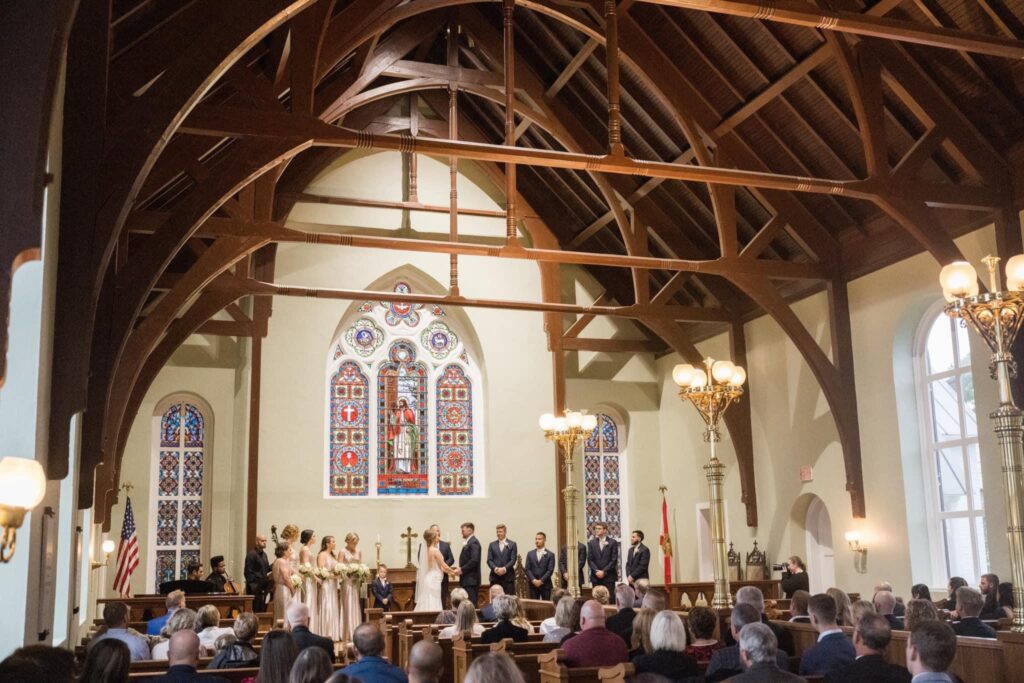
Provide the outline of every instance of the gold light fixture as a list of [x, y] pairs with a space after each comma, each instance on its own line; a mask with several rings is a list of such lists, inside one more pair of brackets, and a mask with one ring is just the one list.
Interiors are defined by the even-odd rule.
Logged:
[[92, 561], [91, 566], [94, 570], [108, 565], [110, 555], [115, 548], [115, 544], [113, 540], [107, 539], [102, 542], [101, 547], [104, 557], [104, 561], [100, 562]]
[[26, 513], [40, 503], [45, 495], [46, 477], [41, 465], [36, 460], [13, 457], [6, 457], [0, 460], [0, 524], [2, 531], [0, 538], [0, 563], [8, 563], [14, 555], [16, 547], [16, 530], [21, 527]]
[[845, 540], [847, 541], [849, 549], [855, 554], [854, 561], [855, 568], [858, 573], [866, 573], [866, 560], [868, 549], [863, 540], [862, 534], [858, 531], [848, 531], [845, 535]]
[[714, 595], [711, 606], [716, 609], [732, 608], [732, 599], [729, 588], [725, 531], [723, 484], [724, 478], [724, 466], [717, 457], [716, 444], [720, 441], [719, 422], [729, 406], [740, 398], [743, 393], [742, 385], [746, 382], [746, 371], [741, 367], [727, 360], [715, 360], [709, 357], [703, 361], [704, 369], [688, 364], [676, 365], [672, 372], [673, 379], [680, 388], [679, 395], [682, 400], [693, 404], [705, 422], [704, 441], [710, 444], [710, 461], [703, 466], [709, 485], [713, 551]]
[[1010, 351], [1019, 330], [1024, 312], [1024, 254], [1010, 257], [1006, 264], [1007, 290], [1000, 290], [998, 257], [987, 256], [982, 260], [989, 273], [989, 292], [980, 293], [976, 270], [966, 261], [958, 261], [943, 267], [939, 278], [947, 304], [945, 311], [947, 315], [974, 329], [991, 348], [990, 374], [997, 383], [1000, 406], [990, 415], [1001, 451], [1007, 521], [1007, 532], [1014, 599], [1012, 632], [1024, 633], [1024, 416], [1012, 397], [1010, 381], [1017, 373], [1017, 364]]
[[576, 505], [578, 501], [578, 491], [573, 482], [575, 448], [585, 436], [593, 432], [597, 425], [597, 416], [567, 409], [561, 417], [547, 412], [539, 418], [539, 425], [544, 433], [545, 438], [557, 444], [562, 453], [567, 485], [562, 491], [565, 511], [565, 526], [568, 537], [565, 541], [566, 545], [566, 560], [567, 590], [574, 597], [580, 597], [580, 589], [578, 577], [578, 546], [579, 540], [576, 515]]

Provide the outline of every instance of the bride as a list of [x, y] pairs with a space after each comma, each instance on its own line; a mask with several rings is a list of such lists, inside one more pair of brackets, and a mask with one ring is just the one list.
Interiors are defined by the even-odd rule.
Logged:
[[439, 612], [444, 609], [441, 598], [441, 585], [444, 572], [455, 578], [454, 570], [446, 564], [440, 551], [438, 545], [439, 540], [437, 532], [429, 529], [423, 532], [424, 544], [419, 548], [418, 566], [416, 582], [415, 605], [415, 611], [420, 612], [434, 611]]

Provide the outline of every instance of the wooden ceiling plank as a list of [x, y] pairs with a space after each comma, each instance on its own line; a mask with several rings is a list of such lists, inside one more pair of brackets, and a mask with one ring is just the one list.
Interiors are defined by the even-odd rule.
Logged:
[[894, 167], [892, 173], [893, 178], [913, 177], [932, 156], [946, 137], [940, 126], [934, 125], [927, 129], [923, 135], [918, 139], [907, 153]]

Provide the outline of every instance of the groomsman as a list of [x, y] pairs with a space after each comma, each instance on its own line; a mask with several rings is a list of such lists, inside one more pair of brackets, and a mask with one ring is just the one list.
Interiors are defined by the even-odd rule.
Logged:
[[[584, 569], [587, 563], [587, 548], [582, 542], [578, 542], [577, 551], [578, 573], [578, 585], [582, 587], [585, 582]], [[563, 588], [568, 587], [567, 556], [567, 546], [563, 546], [560, 551], [559, 558], [559, 569]]]
[[641, 530], [634, 530], [631, 535], [631, 546], [628, 552], [626, 568], [627, 581], [629, 585], [633, 586], [637, 580], [649, 578], [650, 549], [643, 544], [644, 534]]
[[546, 549], [546, 533], [538, 532], [535, 536], [535, 550], [528, 552], [525, 565], [526, 576], [529, 583], [530, 597], [536, 599], [550, 600], [552, 585], [552, 577], [554, 570], [554, 555]]
[[460, 529], [464, 542], [460, 555], [458, 566], [455, 573], [460, 577], [460, 586], [467, 591], [470, 602], [476, 607], [479, 600], [479, 589], [481, 578], [480, 560], [481, 556], [481, 547], [474, 535], [475, 525], [471, 522], [466, 522], [461, 525]]
[[[439, 540], [439, 549], [446, 564], [451, 567], [455, 567], [453, 552], [452, 554], [450, 543], [442, 540]], [[446, 572], [442, 577], [441, 592], [442, 604], [447, 606], [449, 597], [449, 577]], [[436, 533], [439, 539], [441, 538], [441, 531], [438, 524], [434, 524], [429, 528]]]
[[607, 524], [598, 521], [594, 526], [594, 536], [589, 540], [587, 548], [591, 582], [593, 586], [602, 585], [608, 588], [610, 594], [614, 594], [614, 589], [617, 577], [619, 558], [619, 545], [616, 540], [607, 536]]
[[244, 576], [246, 584], [246, 593], [254, 596], [253, 603], [254, 612], [262, 612], [266, 611], [267, 594], [272, 590], [272, 581], [270, 577], [271, 569], [270, 564], [264, 550], [267, 544], [267, 538], [262, 534], [256, 534], [254, 547], [246, 554], [244, 565]]
[[492, 586], [497, 584], [502, 586], [506, 595], [515, 595], [515, 565], [517, 557], [517, 546], [515, 542], [506, 538], [507, 530], [506, 525], [502, 523], [497, 525], [496, 530], [497, 539], [489, 544], [487, 556], [487, 564], [490, 569], [489, 582]]
[[377, 569], [377, 575], [372, 584], [371, 589], [374, 596], [376, 605], [386, 612], [390, 612], [392, 609], [393, 585], [387, 580], [387, 567], [381, 563]]

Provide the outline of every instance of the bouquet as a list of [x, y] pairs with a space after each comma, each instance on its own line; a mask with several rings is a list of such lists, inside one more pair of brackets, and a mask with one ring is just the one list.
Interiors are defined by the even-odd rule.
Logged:
[[303, 600], [305, 596], [305, 587], [303, 577], [297, 573], [293, 573], [290, 577], [290, 581], [293, 589], [301, 589]]

